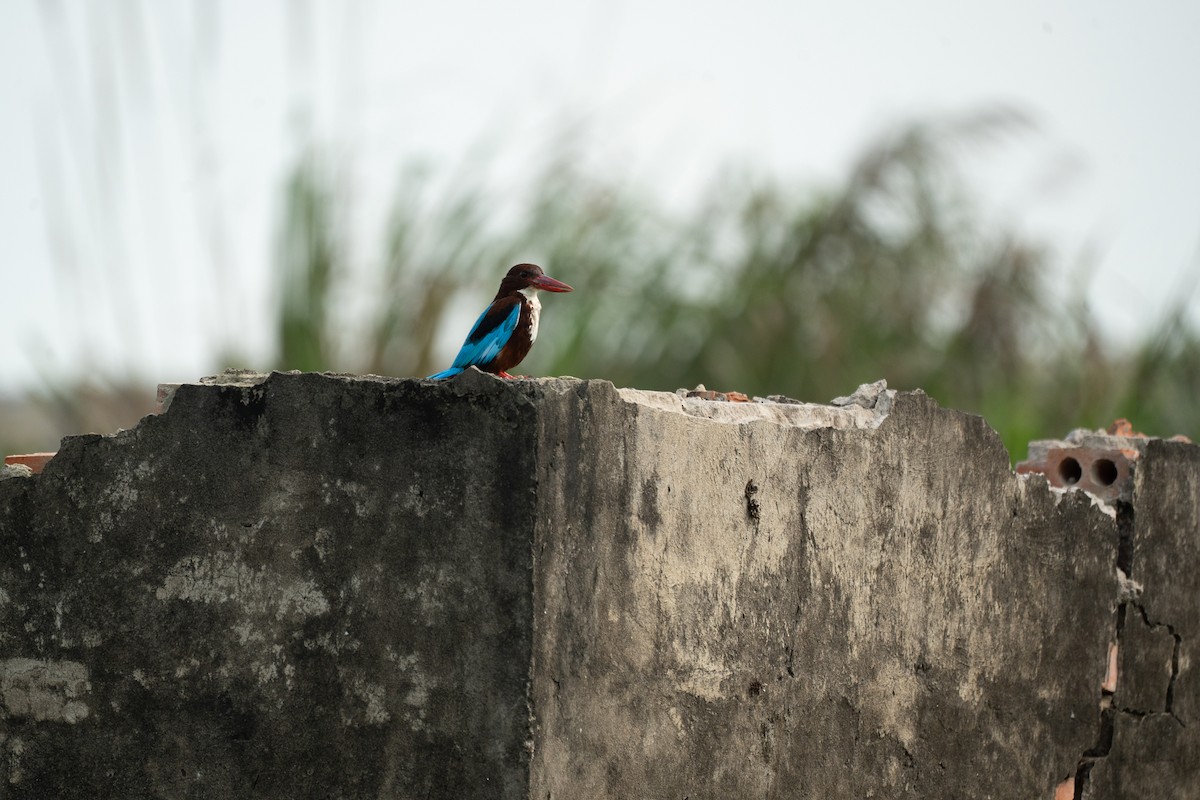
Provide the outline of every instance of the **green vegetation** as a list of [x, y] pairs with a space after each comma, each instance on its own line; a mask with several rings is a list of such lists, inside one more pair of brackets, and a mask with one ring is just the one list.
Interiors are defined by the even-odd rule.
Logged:
[[[710, 388], [823, 402], [883, 376], [892, 388], [922, 388], [944, 405], [978, 412], [1000, 431], [1014, 458], [1022, 458], [1029, 439], [1061, 436], [1073, 427], [1103, 427], [1119, 416], [1129, 417], [1138, 430], [1157, 435], [1200, 433], [1200, 339], [1185, 317], [1186, 295], [1146, 341], [1119, 347], [1104, 339], [1082, 296], [1057, 298], [1045, 283], [1057, 266], [1048, 248], [983, 220], [956, 165], [955, 154], [975, 154], [987, 140], [1023, 125], [1018, 115], [1000, 112], [952, 122], [916, 124], [888, 136], [864, 152], [840, 186], [795, 187], [743, 174], [727, 174], [714, 183], [690, 216], [670, 215], [637, 189], [581, 172], [571, 145], [565, 143], [518, 195], [493, 196], [465, 169], [449, 192], [436, 192], [429, 172], [413, 169], [402, 175], [381, 257], [371, 268], [353, 270], [338, 242], [344, 240], [331, 181], [311, 155], [298, 165], [288, 188], [278, 267], [278, 367], [424, 376], [443, 367], [433, 345], [447, 325], [456, 345], [477, 309], [450, 318], [457, 292], [468, 290], [480, 308], [509, 264], [534, 259], [578, 291], [548, 304], [538, 345], [521, 369], [530, 374], [607, 378], [618, 385], [667, 390], [704, 383]], [[350, 321], [336, 311], [349, 299], [363, 312]]]
[[[400, 173], [383, 240], [361, 252], [357, 198], [338, 180], [343, 166], [323, 152], [306, 151], [296, 163], [279, 199], [273, 309], [260, 309], [258, 295], [231, 278], [247, 265], [231, 257], [225, 216], [234, 217], [209, 117], [222, 109], [205, 88], [220, 29], [214, 9], [199, 3], [197, 55], [190, 85], [161, 84], [147, 65], [163, 44], [137, 4], [87, 20], [38, 3], [49, 63], [56, 64], [57, 114], [42, 115], [36, 130], [57, 288], [56, 316], [76, 322], [76, 330], [117, 332], [78, 343], [93, 367], [74, 384], [54, 368], [53, 347], [30, 359], [44, 370], [44, 387], [33, 398], [0, 395], [0, 451], [53, 449], [61, 435], [129, 427], [153, 407], [153, 382], [183, 377], [146, 358], [145, 340], [172, 347], [174, 331], [199, 329], [214, 355], [209, 370], [226, 366], [427, 375], [445, 365], [507, 266], [529, 259], [578, 290], [548, 301], [541, 338], [520, 371], [531, 374], [606, 378], [619, 385], [669, 390], [702, 384], [717, 390], [786, 395], [819, 403], [885, 377], [893, 388], [923, 388], [944, 405], [979, 412], [1002, 434], [1014, 458], [1023, 457], [1029, 439], [1062, 436], [1075, 426], [1102, 427], [1125, 415], [1138, 430], [1200, 439], [1200, 334], [1186, 308], [1200, 276], [1200, 260], [1179, 290], [1176, 308], [1168, 309], [1140, 341], [1116, 341], [1086, 306], [1085, 280], [1073, 281], [1075, 295], [1051, 289], [1051, 281], [1062, 281], [1064, 256], [981, 213], [958, 164], [988, 157], [986, 144], [1027, 127], [1009, 110], [943, 121], [925, 121], [888, 133], [832, 185], [795, 185], [775, 177], [728, 169], [684, 211], [666, 209], [656, 195], [619, 177], [593, 174], [581, 138], [569, 136], [550, 148], [527, 180], [498, 188], [489, 179], [500, 159], [485, 147], [465, 160], [453, 174], [414, 165]], [[175, 218], [194, 202], [207, 267], [203, 274], [170, 281], [166, 274], [181, 267], [172, 246], [155, 253], [140, 270], [135, 254], [164, 244], [191, 247], [164, 234], [147, 241], [142, 206], [169, 208]], [[180, 197], [162, 154], [173, 150], [176, 131], [189, 131], [194, 163], [201, 166]], [[300, 142], [313, 135], [305, 120], [322, 82], [300, 79], [292, 115]], [[297, 68], [309, 64], [311, 9], [299, 11], [290, 46]], [[264, 326], [275, 332], [272, 359], [248, 358], [235, 350]], [[149, 322], [148, 307], [174, 309], [174, 327]], [[147, 128], [146, 108], [166, 112]], [[97, 81], [96, 65], [115, 65]], [[133, 158], [146, 172], [122, 169]]]
[[[451, 176], [414, 165], [400, 175], [381, 246], [366, 258], [351, 256], [350, 199], [339, 189], [336, 167], [311, 150], [298, 161], [283, 191], [275, 262], [274, 363], [262, 363], [226, 353], [211, 365], [425, 376], [442, 368], [509, 265], [534, 260], [577, 291], [548, 301], [540, 340], [520, 370], [528, 374], [605, 378], [619, 385], [671, 391], [704, 383], [708, 388], [823, 402], [882, 376], [893, 388], [925, 390], [945, 406], [979, 412], [1000, 432], [1014, 459], [1023, 458], [1030, 439], [1060, 437], [1075, 427], [1103, 428], [1122, 415], [1147, 434], [1200, 436], [1200, 336], [1186, 313], [1190, 289], [1139, 342], [1112, 342], [1087, 307], [1082, 280], [1071, 297], [1051, 290], [1049, 280], [1063, 273], [1052, 249], [986, 219], [975, 204], [957, 161], [987, 156], [987, 142], [1024, 127], [1019, 114], [999, 112], [952, 121], [918, 123], [891, 133], [867, 149], [841, 182], [828, 186], [796, 186], [744, 172], [728, 171], [697, 197], [689, 213], [671, 212], [640, 188], [585, 172], [575, 139], [565, 139], [523, 185], [490, 191], [487, 178], [493, 154], [476, 155]], [[6, 452], [53, 448], [60, 435], [130, 426], [152, 406], [151, 391], [131, 392], [132, 379], [93, 374], [91, 387], [48, 386], [35, 401], [41, 424], [29, 421], [32, 410], [19, 403], [0, 406], [0, 442]]]

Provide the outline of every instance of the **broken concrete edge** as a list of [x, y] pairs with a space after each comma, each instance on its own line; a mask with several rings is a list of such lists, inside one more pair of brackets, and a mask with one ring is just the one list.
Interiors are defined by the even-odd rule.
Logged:
[[[850, 396], [835, 398], [830, 404], [810, 403], [779, 395], [756, 397], [751, 401], [715, 401], [701, 384], [695, 389], [670, 392], [617, 387], [603, 379], [581, 379], [568, 376], [506, 380], [473, 368], [445, 381], [351, 373], [284, 371], [263, 372], [232, 368], [216, 375], [202, 377], [194, 383], [165, 383], [158, 386], [156, 413], [143, 418], [133, 428], [109, 434], [82, 434], [63, 437], [59, 453], [102, 439], [121, 440], [158, 415], [167, 413], [180, 392], [203, 387], [230, 387], [247, 389], [264, 386], [274, 380], [310, 376], [339, 381], [362, 381], [386, 384], [413, 383], [449, 388], [457, 394], [500, 389], [522, 392], [562, 392], [579, 383], [603, 384], [623, 401], [642, 408], [682, 414], [720, 424], [768, 423], [807, 430], [868, 430], [880, 428], [908, 403], [938, 403], [919, 389], [903, 392], [887, 388], [886, 379], [860, 385]], [[1011, 472], [1011, 457], [998, 434], [980, 415], [954, 410], [963, 420], [973, 420], [998, 454], [998, 462]], [[37, 475], [55, 454], [51, 454], [32, 472]], [[0, 477], [24, 477], [24, 474], [4, 473]]]
[[[385, 384], [414, 383], [451, 388], [456, 394], [508, 389], [520, 392], [562, 392], [577, 384], [601, 384], [624, 402], [642, 408], [680, 414], [721, 424], [767, 423], [807, 430], [869, 430], [879, 428], [910, 403], [930, 403], [942, 407], [920, 389], [904, 393], [887, 387], [886, 379], [860, 385], [851, 395], [833, 399], [830, 404], [810, 403], [779, 395], [745, 401], [724, 399], [728, 393], [707, 392], [702, 383], [692, 390], [682, 389], [672, 392], [615, 387], [611, 382], [598, 379], [581, 379], [567, 376], [508, 380], [472, 368], [446, 381], [351, 373], [283, 371], [262, 372], [232, 368], [216, 375], [202, 377], [194, 383], [165, 383], [158, 386], [156, 414], [146, 416], [133, 428], [109, 434], [85, 434], [63, 437], [60, 452], [100, 440], [136, 436], [137, 428], [159, 414], [165, 414], [180, 391], [205, 387], [256, 388], [280, 379], [314, 376], [327, 380], [369, 382]], [[1112, 500], [1125, 499], [1127, 480], [1114, 485], [1119, 495], [1084, 482], [1065, 486], [1046, 470], [1031, 467], [1028, 461], [1017, 465], [1015, 471], [1018, 480], [1043, 479], [1057, 503], [1072, 489], [1084, 489], [1094, 507], [1111, 518], [1116, 518]], [[954, 410], [963, 420], [972, 420], [995, 450], [997, 461], [1013, 473], [1011, 457], [998, 434], [980, 415]], [[1064, 441], [1094, 444], [1098, 437], [1138, 442], [1138, 453], [1154, 438], [1124, 433], [1112, 434], [1076, 429]], [[28, 470], [6, 466], [0, 473], [0, 480], [39, 474], [57, 453], [38, 454]], [[1045, 442], [1030, 443], [1030, 453], [1046, 451], [1037, 449]], [[12, 459], [35, 458], [31, 456], [7, 456], [6, 465]], [[1132, 468], [1121, 472], [1122, 478], [1132, 477]]]
[[[598, 380], [610, 386], [627, 402], [725, 423], [741, 423], [763, 421], [807, 429], [830, 428], [861, 429], [878, 427], [892, 410], [899, 392], [887, 389], [886, 379], [862, 385], [849, 397], [836, 398], [831, 404], [808, 403], [776, 395], [745, 400], [745, 395], [735, 392], [711, 392], [704, 389], [702, 384], [693, 390], [681, 389], [674, 393], [630, 388], [617, 388], [608, 381]], [[472, 374], [497, 385], [545, 388], [563, 382], [584, 381], [570, 376], [506, 380], [472, 368], [451, 379], [435, 382], [424, 379], [398, 378], [370, 374], [279, 372], [262, 373], [250, 370], [228, 370], [218, 375], [201, 378], [194, 384], [159, 384], [157, 399], [159, 413], [166, 413], [181, 387], [186, 385], [252, 387], [261, 385], [275, 377], [315, 374], [331, 379], [383, 382], [416, 381], [430, 384], [459, 385]], [[911, 394], [925, 395], [919, 389]]]

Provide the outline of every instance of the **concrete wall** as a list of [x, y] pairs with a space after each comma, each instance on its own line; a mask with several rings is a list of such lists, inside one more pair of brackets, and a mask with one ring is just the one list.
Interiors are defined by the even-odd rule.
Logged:
[[1080, 492], [1053, 492], [1041, 477], [1014, 477], [999, 440], [980, 418], [941, 409], [925, 395], [885, 393], [848, 407], [722, 403], [614, 388], [604, 381], [502, 381], [474, 372], [444, 383], [316, 375], [235, 376], [178, 389], [168, 411], [116, 436], [71, 438], [41, 476], [0, 481], [0, 797], [368, 797], [393, 798], [1054, 797], [1200, 797], [1197, 689], [1191, 661], [1199, 621], [1200, 447], [1156, 441], [1138, 462], [1134, 501], [1107, 508]]

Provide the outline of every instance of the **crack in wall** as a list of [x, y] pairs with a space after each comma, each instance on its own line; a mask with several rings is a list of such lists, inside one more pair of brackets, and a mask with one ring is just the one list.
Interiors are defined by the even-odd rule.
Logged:
[[1123, 712], [1139, 716], [1149, 716], [1155, 714], [1167, 714], [1182, 727], [1187, 727], [1186, 723], [1174, 713], [1174, 700], [1175, 686], [1179, 675], [1182, 635], [1178, 633], [1173, 625], [1163, 622], [1151, 620], [1144, 606], [1139, 603], [1131, 601], [1127, 604], [1131, 606], [1139, 613], [1144, 624], [1151, 630], [1165, 629], [1172, 640], [1172, 653], [1170, 663], [1170, 674], [1167, 685], [1162, 710], [1118, 709]]
[[1179, 675], [1182, 638], [1173, 628], [1169, 628], [1173, 637], [1173, 648], [1171, 666], [1171, 677], [1168, 685], [1166, 697], [1166, 710], [1180, 726], [1187, 727], [1186, 723], [1174, 712], [1174, 692], [1177, 679]]
[[1116, 503], [1116, 518], [1119, 535], [1116, 558], [1120, 588], [1119, 602], [1116, 610], [1113, 643], [1109, 647], [1123, 653], [1126, 645], [1126, 625], [1130, 618], [1130, 609], [1140, 617], [1141, 621], [1150, 631], [1164, 629], [1172, 639], [1172, 653], [1170, 661], [1170, 672], [1161, 709], [1141, 709], [1116, 705], [1119, 656], [1114, 655], [1101, 690], [1099, 731], [1094, 745], [1083, 752], [1072, 777], [1060, 785], [1055, 797], [1060, 797], [1064, 789], [1076, 800], [1083, 800], [1090, 773], [1094, 766], [1111, 753], [1116, 721], [1119, 715], [1140, 719], [1165, 714], [1183, 728], [1188, 726], [1174, 711], [1175, 686], [1179, 675], [1182, 637], [1172, 624], [1151, 619], [1140, 599], [1142, 587], [1133, 580], [1133, 568], [1135, 517], [1132, 505], [1124, 501]]
[[[1062, 784], [1056, 798], [1060, 796], [1062, 788], [1067, 788], [1074, 800], [1082, 800], [1091, 770], [1097, 762], [1107, 757], [1111, 751], [1115, 730], [1115, 719], [1118, 711], [1113, 705], [1117, 680], [1116, 666], [1120, 658], [1112, 658], [1106, 653], [1110, 660], [1101, 689], [1099, 730], [1094, 745], [1082, 753], [1073, 776]], [[1122, 587], [1133, 586], [1133, 541], [1135, 521], [1132, 505], [1119, 500], [1115, 503], [1118, 534], [1116, 566]], [[1128, 596], [1134, 592], [1123, 591], [1115, 614], [1113, 638], [1110, 648], [1121, 648], [1127, 615]]]

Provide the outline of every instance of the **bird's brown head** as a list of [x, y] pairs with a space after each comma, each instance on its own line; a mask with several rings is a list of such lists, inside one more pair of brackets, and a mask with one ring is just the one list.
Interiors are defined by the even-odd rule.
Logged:
[[541, 268], [534, 264], [525, 263], [513, 266], [507, 273], [501, 283], [497, 298], [502, 297], [529, 288], [553, 292], [572, 292], [572, 287], [545, 274]]

